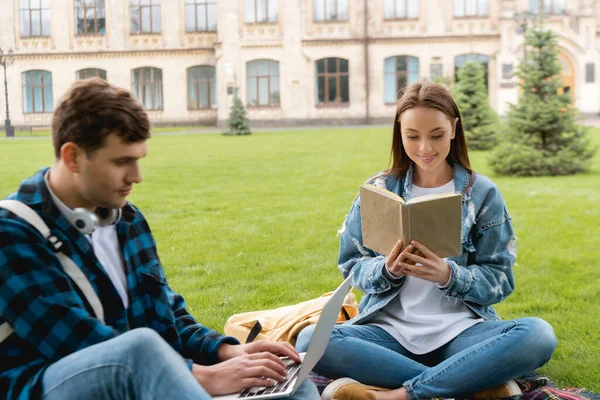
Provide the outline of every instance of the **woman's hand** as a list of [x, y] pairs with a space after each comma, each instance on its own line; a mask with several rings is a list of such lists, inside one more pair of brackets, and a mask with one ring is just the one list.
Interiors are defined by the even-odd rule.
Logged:
[[[407, 261], [399, 261], [400, 272], [404, 274], [436, 283], [440, 285], [444, 285], [449, 281], [451, 274], [450, 266], [442, 259], [423, 245], [415, 241], [411, 241], [410, 245], [403, 251], [399, 254], [399, 259], [403, 258]], [[417, 251], [410, 251], [411, 246]]]
[[409, 253], [414, 253], [418, 255], [422, 255], [413, 247], [415, 246], [410, 245], [405, 248], [403, 246], [403, 241], [401, 238], [396, 244], [386, 259], [385, 264], [390, 273], [398, 278], [407, 275], [404, 267], [402, 267], [402, 263], [414, 265], [414, 261], [407, 259], [406, 254]]

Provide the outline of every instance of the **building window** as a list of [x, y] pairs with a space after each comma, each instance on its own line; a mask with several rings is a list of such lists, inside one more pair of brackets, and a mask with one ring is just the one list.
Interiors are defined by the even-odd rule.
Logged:
[[313, 15], [314, 21], [344, 21], [348, 20], [348, 0], [313, 0]]
[[107, 80], [107, 75], [106, 71], [101, 69], [89, 68], [90, 69], [86, 69], [78, 70], [76, 73], [76, 78], [77, 80], [81, 80], [90, 78], [94, 77], [98, 77], [102, 79]]
[[463, 55], [455, 56], [455, 81], [458, 82], [458, 72], [461, 66], [466, 62], [473, 61], [481, 63], [484, 69], [484, 78], [487, 89], [488, 85], [488, 71], [489, 57], [485, 55], [481, 54], [467, 54]]
[[273, 23], [278, 21], [278, 4], [279, 0], [245, 0], [244, 19], [246, 23]]
[[75, 0], [74, 4], [75, 21], [76, 35], [105, 35], [105, 0]]
[[418, 58], [411, 56], [393, 56], [385, 59], [384, 65], [385, 69], [385, 103], [392, 104], [396, 102], [400, 97], [407, 86], [418, 81], [419, 79], [419, 62]]
[[441, 63], [432, 63], [430, 66], [430, 77], [435, 80], [443, 77], [443, 64]]
[[348, 60], [339, 58], [327, 58], [316, 61], [316, 100], [317, 104], [349, 104], [349, 64]]
[[217, 31], [217, 9], [216, 0], [186, 0], [185, 11], [186, 32], [192, 32]]
[[[549, 14], [562, 14], [564, 11], [564, 0], [544, 0], [544, 13]], [[539, 13], [540, 9], [540, 0], [529, 0], [529, 11], [533, 13]]]
[[208, 109], [217, 107], [216, 98], [216, 69], [212, 66], [195, 66], [187, 69], [187, 98], [188, 110]]
[[484, 17], [489, 15], [489, 0], [454, 0], [453, 6], [454, 10], [454, 17]]
[[513, 64], [503, 64], [502, 67], [502, 75], [503, 79], [511, 79], [513, 76]]
[[587, 63], [586, 66], [586, 83], [594, 83], [595, 81], [595, 64], [593, 63]]
[[131, 25], [130, 30], [131, 34], [161, 33], [161, 13], [160, 0], [130, 0], [130, 17]]
[[132, 89], [137, 98], [139, 99], [147, 110], [163, 110], [162, 76], [162, 72], [159, 68], [144, 67], [132, 70]]
[[246, 71], [247, 77], [247, 102], [248, 106], [272, 106], [276, 107], [280, 105], [280, 85], [279, 62], [271, 60], [256, 60], [247, 63]]
[[20, 31], [21, 37], [46, 37], [51, 35], [50, 0], [20, 0]]
[[384, 0], [384, 19], [411, 19], [418, 18], [419, 12], [419, 0]]
[[24, 114], [25, 113], [49, 113], [53, 111], [52, 73], [47, 71], [37, 70], [22, 72]]

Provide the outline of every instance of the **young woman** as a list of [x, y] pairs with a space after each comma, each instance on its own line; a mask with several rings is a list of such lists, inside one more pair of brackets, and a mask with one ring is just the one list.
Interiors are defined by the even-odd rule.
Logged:
[[[344, 276], [354, 271], [353, 285], [364, 293], [359, 315], [347, 323], [335, 328], [325, 353], [314, 371], [333, 379], [348, 377], [334, 382], [324, 393], [324, 398], [345, 399], [344, 386], [354, 387], [347, 391], [353, 398], [414, 399], [468, 395], [503, 384], [543, 365], [549, 360], [557, 344], [552, 327], [540, 318], [527, 318], [502, 321], [492, 307], [514, 291], [513, 263], [516, 257], [515, 238], [510, 218], [499, 190], [490, 179], [471, 171], [459, 110], [448, 90], [441, 85], [418, 83], [407, 88], [398, 103], [393, 132], [393, 167], [369, 180], [373, 184], [387, 189], [407, 199], [429, 194], [448, 192], [462, 192], [462, 255], [443, 259], [418, 242], [398, 243], [387, 258], [367, 248], [362, 244], [360, 198], [356, 198], [340, 232], [339, 268]], [[306, 351], [313, 330], [310, 326], [299, 335], [297, 346], [300, 351]], [[372, 391], [353, 380], [393, 390]]]

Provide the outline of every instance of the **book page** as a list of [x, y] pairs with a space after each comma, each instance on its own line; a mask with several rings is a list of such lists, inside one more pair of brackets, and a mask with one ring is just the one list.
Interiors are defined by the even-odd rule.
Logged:
[[457, 195], [457, 193], [453, 192], [446, 192], [448, 193], [443, 193], [426, 195], [417, 197], [407, 201], [407, 204], [424, 202], [427, 201], [444, 198], [451, 197]]
[[405, 202], [403, 198], [395, 193], [391, 192], [384, 188], [378, 187], [371, 184], [366, 184], [361, 186], [369, 190], [376, 191], [381, 194], [389, 198], [397, 201], [401, 203]]

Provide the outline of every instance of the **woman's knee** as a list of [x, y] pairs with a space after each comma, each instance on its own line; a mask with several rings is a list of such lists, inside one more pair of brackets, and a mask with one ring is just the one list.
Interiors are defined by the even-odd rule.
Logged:
[[530, 350], [536, 354], [541, 366], [549, 360], [553, 353], [558, 343], [554, 330], [550, 324], [541, 318], [533, 317], [520, 319], [519, 324], [524, 325], [527, 329], [528, 335], [532, 340], [533, 347]]

